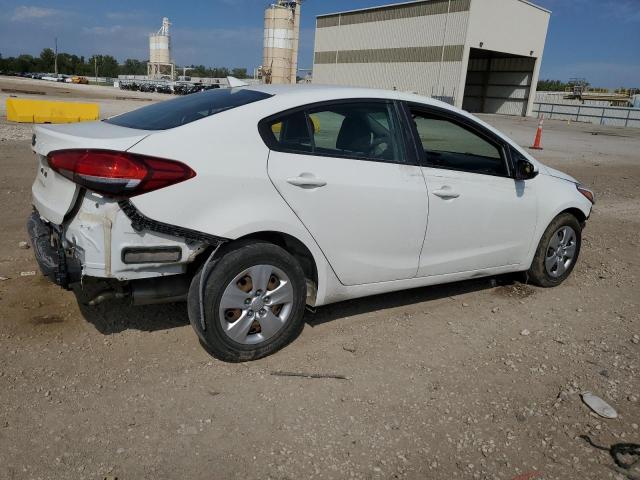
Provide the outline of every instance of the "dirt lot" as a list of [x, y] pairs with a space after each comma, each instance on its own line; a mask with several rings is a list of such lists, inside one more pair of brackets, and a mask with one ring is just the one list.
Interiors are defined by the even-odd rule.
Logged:
[[[30, 186], [36, 165], [29, 149], [30, 126], [11, 126], [0, 120], [0, 225], [0, 441], [0, 478], [7, 479], [191, 479], [407, 478], [412, 479], [638, 479], [640, 468], [620, 474], [608, 453], [594, 449], [578, 436], [587, 435], [600, 445], [640, 441], [640, 318], [638, 277], [640, 273], [640, 131], [547, 121], [541, 159], [594, 187], [600, 200], [586, 230], [582, 256], [573, 276], [561, 287], [544, 291], [502, 277], [385, 295], [329, 306], [307, 316], [308, 325], [299, 339], [277, 355], [251, 364], [230, 365], [213, 360], [200, 346], [188, 323], [184, 305], [132, 308], [118, 303], [91, 309], [78, 306], [75, 296], [54, 286], [40, 276], [20, 276], [37, 269], [32, 252], [17, 245], [26, 238], [24, 223], [30, 209]], [[532, 141], [536, 123], [531, 119], [484, 116], [523, 145]], [[577, 393], [587, 389], [608, 400], [620, 413], [617, 420], [604, 420], [590, 413]], [[279, 370], [344, 375], [348, 380], [292, 378], [271, 375]], [[135, 108], [140, 102], [110, 99], [114, 111]]]

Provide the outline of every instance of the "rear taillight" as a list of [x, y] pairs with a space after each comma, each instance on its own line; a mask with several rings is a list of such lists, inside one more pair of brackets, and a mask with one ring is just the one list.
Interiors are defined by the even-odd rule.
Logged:
[[196, 173], [190, 168], [180, 162], [130, 153], [104, 150], [82, 149], [52, 151], [47, 157], [49, 166], [58, 173], [72, 181], [95, 192], [111, 196], [122, 197], [130, 197], [162, 188], [179, 183], [194, 177]]
[[576, 187], [579, 192], [584, 196], [593, 204], [595, 204], [595, 196], [594, 192], [587, 188], [581, 185], [577, 184], [576, 183]]

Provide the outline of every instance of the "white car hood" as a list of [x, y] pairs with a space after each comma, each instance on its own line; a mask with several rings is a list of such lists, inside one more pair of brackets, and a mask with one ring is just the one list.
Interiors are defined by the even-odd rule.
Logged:
[[578, 184], [581, 183], [576, 180], [576, 179], [565, 173], [545, 165], [544, 167], [547, 175], [574, 183]]

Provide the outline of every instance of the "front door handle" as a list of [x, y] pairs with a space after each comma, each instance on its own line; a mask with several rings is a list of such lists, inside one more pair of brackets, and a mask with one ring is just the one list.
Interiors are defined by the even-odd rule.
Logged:
[[302, 173], [298, 177], [288, 178], [286, 181], [290, 184], [298, 187], [305, 188], [318, 188], [327, 185], [327, 182], [310, 174], [306, 174]]
[[449, 187], [445, 186], [438, 190], [433, 191], [432, 193], [437, 196], [444, 199], [452, 199], [460, 197], [460, 194], [456, 192], [452, 189]]

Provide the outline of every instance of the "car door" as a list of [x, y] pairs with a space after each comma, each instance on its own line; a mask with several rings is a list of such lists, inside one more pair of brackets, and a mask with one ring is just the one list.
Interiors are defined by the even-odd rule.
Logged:
[[374, 283], [415, 277], [425, 233], [428, 213], [425, 181], [420, 167], [406, 147], [406, 137], [399, 126], [398, 106], [391, 101], [355, 100], [320, 104], [277, 115], [261, 122], [260, 131], [269, 148], [268, 173], [275, 187], [318, 243], [341, 282], [346, 285]]
[[415, 105], [406, 106], [415, 128], [414, 133], [423, 164], [423, 170], [429, 194], [429, 222], [417, 276], [426, 276], [478, 271], [497, 267], [516, 266], [523, 262], [529, 251], [536, 225], [537, 201], [534, 182], [517, 181], [512, 177], [507, 144], [482, 126], [470, 119], [444, 109]]

